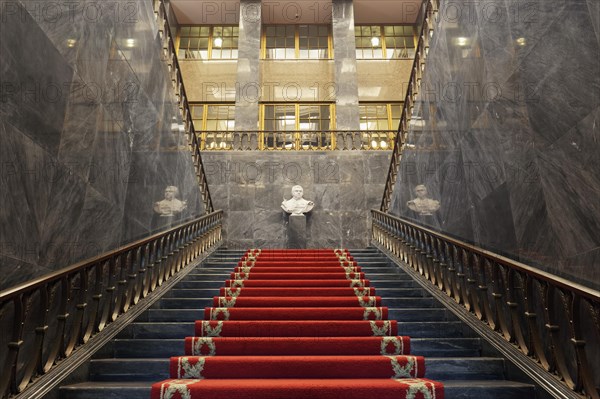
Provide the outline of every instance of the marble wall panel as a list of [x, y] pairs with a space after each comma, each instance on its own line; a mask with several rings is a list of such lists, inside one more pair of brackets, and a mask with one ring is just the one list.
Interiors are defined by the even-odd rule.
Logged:
[[282, 200], [291, 198], [291, 188], [298, 183], [304, 187], [304, 198], [315, 202], [315, 209], [307, 216], [308, 246], [313, 247], [338, 247], [344, 245], [358, 248], [367, 246], [369, 242], [368, 217], [368, 208], [379, 206], [383, 189], [384, 179], [375, 175], [380, 172], [387, 174], [382, 165], [389, 163], [390, 152], [369, 152], [355, 151], [346, 153], [336, 152], [258, 152], [253, 153], [227, 152], [204, 152], [203, 157], [208, 172], [207, 176], [216, 207], [225, 210], [227, 246], [247, 246], [283, 247], [287, 246], [286, 225], [288, 216], [280, 208]]
[[[448, 15], [440, 19], [429, 52], [420, 100], [415, 109], [419, 123], [411, 125], [408, 142], [410, 146], [403, 156], [398, 183], [393, 192], [392, 212], [417, 221], [446, 233], [533, 265], [547, 271], [596, 288], [600, 287], [600, 280], [595, 267], [600, 229], [600, 212], [594, 200], [600, 193], [598, 108], [600, 104], [600, 77], [597, 60], [600, 56], [600, 42], [596, 33], [598, 7], [585, 1], [537, 1], [525, 3], [507, 0], [494, 3], [473, 3], [470, 17], [452, 18]], [[440, 200], [440, 208], [433, 217], [422, 217], [409, 210], [405, 202], [414, 197], [412, 190], [416, 184], [426, 184], [430, 198]], [[448, 10], [450, 2], [443, 2], [441, 11]], [[460, 96], [452, 96], [451, 87], [459, 90]]]
[[336, 94], [335, 98], [336, 104], [336, 127], [340, 130], [359, 130], [359, 124], [357, 65], [355, 47], [354, 18], [354, 8], [352, 0], [333, 0], [332, 23], [334, 54]]
[[[240, 5], [239, 38], [239, 52], [237, 66], [237, 76], [236, 81], [239, 86], [243, 88], [247, 88], [251, 91], [253, 86], [257, 86], [260, 81], [260, 70], [259, 66], [260, 60], [261, 24], [261, 2], [256, 0], [241, 0]], [[236, 98], [235, 117], [235, 125], [237, 130], [258, 130], [259, 105], [257, 97], [250, 95], [241, 95]]]
[[[2, 205], [0, 229], [0, 272], [8, 277], [0, 282], [1, 289], [61, 268], [161, 230], [204, 212], [187, 142], [165, 64], [160, 60], [162, 47], [158, 40], [151, 1], [120, 2], [76, 1], [69, 10], [53, 8], [54, 14], [48, 14], [49, 2], [24, 0], [3, 9], [0, 33], [2, 84], [0, 107], [0, 151], [3, 159], [0, 180]], [[188, 201], [188, 209], [177, 218], [160, 218], [153, 210], [153, 203], [162, 199], [166, 185], [176, 185], [180, 191], [180, 198]]]
[[[58, 153], [63, 122], [66, 110], [69, 87], [73, 77], [73, 69], [38, 26], [36, 21], [21, 4], [14, 2], [10, 4], [11, 13], [5, 9], [0, 26], [0, 52], [2, 56], [0, 62], [2, 92], [2, 101], [0, 101], [0, 117], [27, 135], [54, 156]], [[16, 38], [17, 42], [7, 39]], [[40, 47], [45, 49], [40, 52]]]

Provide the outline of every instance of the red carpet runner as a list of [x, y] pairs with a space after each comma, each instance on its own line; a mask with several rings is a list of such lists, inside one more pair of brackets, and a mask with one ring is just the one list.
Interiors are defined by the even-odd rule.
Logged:
[[350, 254], [345, 250], [249, 250], [239, 263], [213, 302], [213, 307], [204, 309], [204, 320], [196, 321], [196, 336], [185, 339], [185, 356], [170, 358], [170, 375], [172, 379], [153, 384], [151, 398], [156, 399], [406, 399], [443, 399], [444, 393], [442, 383], [424, 379], [425, 369], [423, 356], [410, 356], [410, 339], [398, 335], [396, 320], [387, 320], [387, 310]]

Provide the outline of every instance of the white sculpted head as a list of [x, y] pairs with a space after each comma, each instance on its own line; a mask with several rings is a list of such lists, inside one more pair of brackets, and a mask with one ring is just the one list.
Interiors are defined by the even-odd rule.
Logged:
[[161, 216], [174, 216], [182, 212], [187, 206], [187, 201], [181, 201], [176, 198], [179, 192], [177, 186], [166, 186], [164, 193], [164, 199], [160, 201], [154, 203], [153, 208], [155, 212]]
[[303, 198], [303, 189], [300, 185], [296, 185], [292, 187], [291, 192], [293, 198], [297, 200]]
[[292, 198], [288, 200], [284, 200], [281, 205], [281, 207], [285, 212], [290, 214], [299, 215], [310, 212], [314, 208], [314, 203], [303, 198], [303, 188], [298, 185], [294, 185], [291, 190]]
[[415, 198], [407, 202], [408, 208], [417, 213], [421, 216], [432, 216], [440, 207], [440, 202], [427, 197], [427, 189], [425, 185], [421, 184], [415, 187], [415, 193], [417, 198]]

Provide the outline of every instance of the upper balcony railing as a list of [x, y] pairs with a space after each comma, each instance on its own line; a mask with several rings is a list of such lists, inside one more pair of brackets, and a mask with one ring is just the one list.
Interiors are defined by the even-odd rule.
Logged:
[[404, 102], [395, 143], [393, 147], [392, 157], [384, 190], [384, 193], [380, 209], [384, 212], [388, 211], [391, 201], [391, 197], [396, 181], [401, 159], [408, 133], [414, 107], [420, 88], [425, 67], [425, 62], [428, 55], [430, 41], [434, 33], [434, 24], [438, 17], [440, 4], [440, 0], [425, 0], [423, 8], [423, 17], [419, 39], [416, 49], [414, 62], [412, 68], [408, 84], [408, 88]]
[[172, 36], [168, 20], [166, 7], [163, 0], [153, 0], [155, 14], [159, 35], [162, 42], [163, 57], [168, 66], [173, 88], [182, 116], [184, 129], [187, 137], [197, 178], [202, 196], [206, 212], [209, 213], [214, 211], [214, 209], [208, 186], [202, 161], [200, 151], [201, 144], [194, 127], [192, 116], [179, 64], [174, 40]]
[[321, 151], [344, 150], [392, 150], [397, 132], [390, 130], [356, 131], [342, 131], [338, 130], [324, 131], [205, 131], [197, 132], [201, 143], [201, 151], [252, 151], [256, 150], [265, 151]]

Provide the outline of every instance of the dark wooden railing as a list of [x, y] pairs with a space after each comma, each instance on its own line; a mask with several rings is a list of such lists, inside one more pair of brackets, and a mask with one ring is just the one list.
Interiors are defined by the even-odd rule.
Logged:
[[163, 232], [135, 242], [104, 255], [78, 263], [64, 269], [7, 290], [0, 292], [0, 397], [4, 398], [23, 391], [35, 377], [46, 374], [59, 362], [69, 357], [95, 334], [101, 331], [196, 258], [218, 244], [221, 240], [222, 211], [217, 211]]
[[206, 213], [212, 213], [214, 209], [205, 173], [200, 151], [201, 145], [200, 139], [197, 135], [194, 126], [191, 112], [179, 64], [175, 46], [168, 20], [166, 7], [163, 0], [153, 0], [156, 20], [163, 49], [163, 57], [168, 66], [172, 84], [181, 113], [184, 127], [192, 157], [196, 175], [201, 192], [206, 211]]
[[421, 85], [422, 77], [424, 72], [426, 59], [428, 55], [429, 45], [434, 33], [434, 26], [438, 18], [440, 4], [440, 0], [425, 0], [422, 24], [418, 43], [416, 48], [415, 57], [408, 84], [408, 88], [404, 102], [395, 142], [393, 149], [380, 210], [386, 213], [389, 209], [393, 189], [396, 182], [401, 159], [408, 133], [414, 107]]
[[471, 313], [547, 371], [555, 375], [572, 391], [596, 399], [600, 398], [600, 292], [445, 235], [400, 218], [372, 209], [372, 242], [416, 271], [440, 290]]

